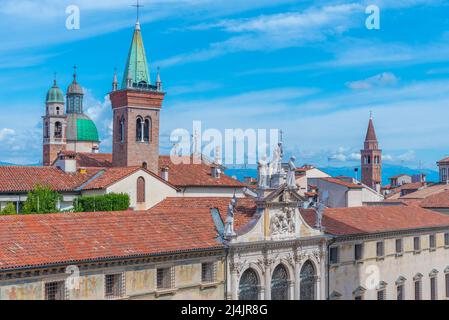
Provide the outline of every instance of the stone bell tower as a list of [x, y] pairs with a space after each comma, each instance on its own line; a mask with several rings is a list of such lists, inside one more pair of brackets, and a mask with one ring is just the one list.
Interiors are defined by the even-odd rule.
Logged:
[[113, 112], [113, 166], [144, 166], [154, 173], [158, 174], [159, 148], [159, 126], [160, 112], [165, 94], [162, 90], [162, 83], [158, 72], [156, 83], [151, 84], [145, 51], [141, 33], [140, 24], [137, 20], [120, 89], [117, 78], [115, 74], [110, 96]]
[[361, 152], [361, 171], [362, 183], [375, 190], [380, 193], [380, 189], [382, 180], [381, 172], [382, 174], [382, 152], [378, 146], [378, 142], [375, 131], [372, 116], [370, 116], [367, 132], [364, 144], [364, 148]]
[[67, 120], [64, 109], [64, 95], [61, 89], [58, 87], [55, 78], [53, 86], [49, 90], [46, 97], [46, 111], [43, 117], [43, 166], [51, 166], [56, 159], [60, 151], [65, 150], [66, 146], [66, 136]]

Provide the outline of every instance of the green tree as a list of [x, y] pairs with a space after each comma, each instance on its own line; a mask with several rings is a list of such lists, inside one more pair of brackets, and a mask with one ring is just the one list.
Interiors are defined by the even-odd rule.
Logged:
[[16, 209], [13, 203], [9, 202], [6, 206], [0, 213], [0, 215], [12, 215], [16, 214]]
[[75, 199], [73, 205], [75, 212], [88, 212], [111, 211], [119, 211], [128, 210], [130, 203], [130, 199], [128, 194], [124, 193], [119, 194], [113, 193], [108, 193], [110, 194], [95, 196], [82, 196]]
[[34, 190], [29, 192], [27, 196], [27, 199], [23, 206], [22, 213], [28, 214], [35, 213], [51, 213], [58, 212], [58, 202], [62, 200], [62, 196], [57, 192], [52, 190], [47, 186], [43, 186], [37, 185]]

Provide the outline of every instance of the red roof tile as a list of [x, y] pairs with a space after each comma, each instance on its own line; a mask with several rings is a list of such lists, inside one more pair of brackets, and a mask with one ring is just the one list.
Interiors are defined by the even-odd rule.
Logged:
[[445, 157], [447, 158], [444, 158], [438, 161], [437, 163], [440, 164], [441, 162], [441, 164], [445, 163], [449, 163], [449, 157]]
[[449, 208], [449, 191], [447, 190], [446, 190], [439, 193], [432, 195], [431, 195], [424, 199], [420, 202], [420, 206], [424, 208]]
[[[168, 181], [172, 184], [179, 187], [197, 186], [216, 187], [232, 187], [241, 188], [246, 186], [245, 184], [222, 173], [218, 179], [211, 176], [211, 164], [207, 164], [204, 162], [200, 164], [189, 163], [187, 164], [175, 164], [171, 161], [170, 156], [159, 156], [159, 170], [165, 167], [169, 168], [168, 174], [169, 178]], [[161, 172], [159, 172], [160, 176]]]
[[[371, 207], [333, 208], [326, 209], [323, 218], [323, 224], [327, 233], [338, 235], [348, 235], [355, 234], [376, 233], [390, 231], [443, 226], [449, 226], [449, 216], [414, 206], [374, 206]], [[314, 225], [316, 217], [314, 209], [302, 209], [301, 213], [309, 225]]]
[[[65, 213], [41, 215], [22, 215], [0, 216], [0, 270], [4, 269], [93, 260], [122, 258], [171, 252], [213, 248], [223, 246], [216, 239], [217, 235], [210, 211], [211, 208], [218, 208], [223, 220], [226, 215], [226, 207], [229, 203], [230, 198], [169, 198], [148, 211], [101, 212], [93, 213]], [[236, 217], [236, 228], [248, 222], [255, 211], [254, 201], [247, 199], [238, 199]]]
[[350, 188], [361, 189], [362, 187], [361, 185], [352, 183], [342, 180], [330, 177], [325, 177], [321, 178], [318, 179], [326, 181], [328, 181], [326, 182], [333, 183], [344, 186], [348, 188]]
[[78, 167], [112, 167], [112, 154], [108, 153], [82, 153], [78, 152], [77, 154], [76, 152], [76, 158]]
[[74, 190], [92, 177], [101, 170], [98, 168], [90, 168], [86, 169], [86, 173], [67, 173], [55, 167], [35, 167], [13, 166], [0, 166], [0, 192], [26, 192], [32, 190], [38, 185], [47, 186], [56, 191], [67, 191]]

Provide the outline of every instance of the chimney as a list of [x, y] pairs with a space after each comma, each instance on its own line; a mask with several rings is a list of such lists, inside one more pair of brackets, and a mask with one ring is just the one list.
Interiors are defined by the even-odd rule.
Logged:
[[216, 165], [212, 166], [211, 167], [211, 175], [212, 177], [217, 179], [220, 178], [221, 171], [220, 166]]
[[163, 180], [167, 181], [168, 183], [169, 177], [169, 168], [167, 167], [163, 167], [161, 171], [162, 171], [162, 176]]
[[76, 154], [72, 152], [60, 152], [58, 156], [58, 160], [56, 162], [56, 167], [62, 170], [66, 173], [75, 173], [77, 170], [77, 165]]

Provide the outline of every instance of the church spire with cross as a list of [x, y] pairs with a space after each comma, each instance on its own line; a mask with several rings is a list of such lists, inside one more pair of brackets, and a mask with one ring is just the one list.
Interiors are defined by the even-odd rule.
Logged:
[[137, 18], [134, 32], [131, 44], [128, 55], [128, 57], [123, 76], [121, 89], [137, 87], [151, 88], [150, 75], [146, 55], [141, 32], [140, 21], [140, 9], [142, 6], [138, 0], [136, 5], [132, 5], [137, 8]]
[[142, 6], [138, 0], [136, 4], [137, 16], [135, 28], [126, 64], [120, 89], [118, 87], [116, 76], [114, 76], [110, 97], [113, 113], [113, 133], [112, 162], [115, 167], [141, 166], [158, 175], [159, 151], [159, 133], [160, 111], [165, 95], [162, 89], [162, 83], [159, 72], [153, 85], [150, 81], [150, 75], [141, 32], [140, 19], [140, 10]]

